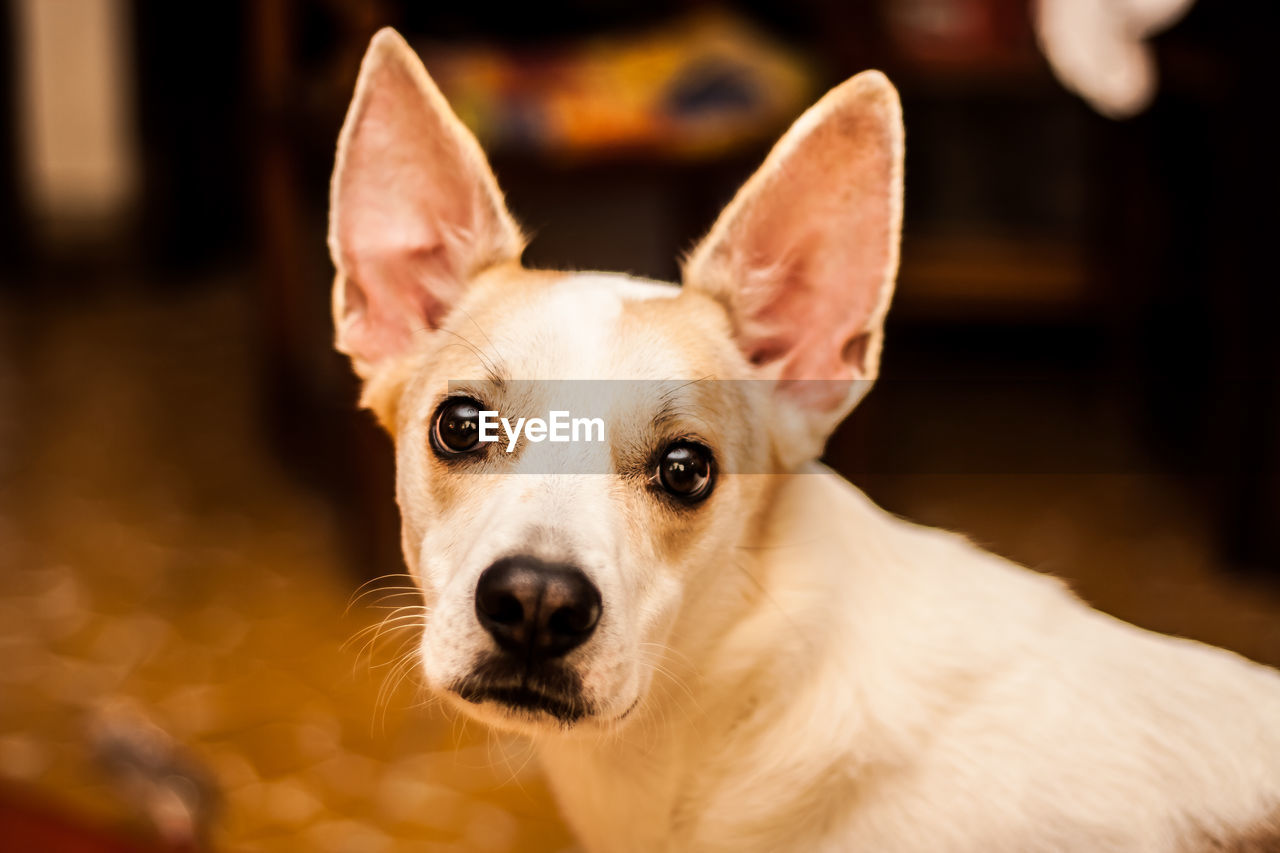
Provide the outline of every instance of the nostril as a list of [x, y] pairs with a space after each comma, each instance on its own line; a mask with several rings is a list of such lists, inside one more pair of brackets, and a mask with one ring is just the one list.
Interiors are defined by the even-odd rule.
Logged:
[[476, 610], [481, 622], [492, 628], [517, 629], [532, 616], [540, 596], [540, 582], [522, 564], [511, 560], [498, 562], [483, 572], [478, 582], [475, 593]]
[[592, 602], [587, 604], [576, 606], [564, 606], [554, 611], [548, 621], [548, 627], [553, 634], [570, 635], [582, 634], [592, 631], [599, 619], [600, 609], [598, 603]]
[[478, 599], [485, 616], [496, 623], [508, 626], [517, 626], [525, 620], [524, 606], [515, 595], [508, 593], [497, 593], [486, 596], [482, 594]]

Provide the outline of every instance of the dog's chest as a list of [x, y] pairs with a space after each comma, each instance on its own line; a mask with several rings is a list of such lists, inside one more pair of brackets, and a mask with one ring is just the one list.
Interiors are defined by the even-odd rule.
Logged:
[[542, 749], [540, 757], [561, 812], [586, 850], [633, 851], [657, 851], [670, 849], [677, 834], [674, 824], [676, 805], [680, 800], [685, 764], [681, 759], [681, 750], [670, 744], [660, 744], [651, 751], [628, 746], [602, 750], [598, 746], [571, 744]]
[[788, 841], [805, 846], [800, 837], [810, 828], [795, 816], [806, 808], [796, 800], [812, 800], [807, 792], [754, 769], [769, 762], [755, 760], [751, 755], [752, 745], [728, 738], [723, 730], [701, 725], [692, 728], [666, 727], [651, 740], [602, 746], [597, 742], [541, 747], [540, 758], [561, 812], [586, 851], [610, 851], [759, 850], [779, 849], [774, 838], [765, 844], [756, 831], [761, 825], [785, 827]]

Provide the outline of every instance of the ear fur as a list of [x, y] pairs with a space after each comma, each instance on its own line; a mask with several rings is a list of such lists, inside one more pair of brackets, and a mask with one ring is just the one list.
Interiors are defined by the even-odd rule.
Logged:
[[376, 33], [362, 63], [355, 92], [340, 135], [332, 183], [328, 243], [337, 274], [332, 296], [337, 348], [351, 357], [356, 371], [366, 379], [388, 360], [410, 351], [415, 334], [438, 327], [475, 274], [490, 266], [518, 259], [524, 241], [504, 202], [479, 144], [452, 111], [413, 50], [389, 27]]

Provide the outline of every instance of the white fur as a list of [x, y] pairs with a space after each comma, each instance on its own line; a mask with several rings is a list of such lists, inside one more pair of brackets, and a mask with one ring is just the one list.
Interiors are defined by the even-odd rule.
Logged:
[[[788, 133], [689, 260], [684, 289], [610, 274], [532, 274], [517, 266], [518, 234], [480, 152], [403, 41], [386, 31], [374, 39], [340, 145], [334, 184], [335, 317], [339, 342], [368, 381], [364, 398], [395, 435], [404, 554], [428, 609], [419, 653], [428, 682], [473, 717], [535, 738], [564, 815], [589, 851], [859, 851], [977, 853], [1267, 851], [1280, 847], [1280, 674], [1220, 650], [1139, 630], [1085, 607], [1056, 582], [983, 552], [956, 536], [895, 519], [811, 458], [873, 379], [898, 255], [903, 143], [898, 97], [882, 74], [861, 74], [831, 92]], [[456, 685], [499, 651], [476, 617], [476, 579], [499, 558], [529, 556], [576, 565], [598, 588], [603, 603], [595, 633], [559, 661], [580, 682], [584, 714], [571, 722], [490, 698], [470, 705]], [[610, 423], [610, 442], [538, 446], [579, 467], [546, 468], [534, 452], [437, 459], [428, 437], [432, 419], [454, 382], [485, 408], [510, 407], [512, 416], [593, 409]], [[722, 468], [710, 497], [693, 507], [666, 496], [643, 468], [672, 441], [692, 438], [711, 448]], [[643, 384], [549, 383], [511, 398], [520, 379], [680, 380], [675, 404]], [[388, 173], [388, 151], [415, 183]], [[442, 170], [432, 157], [442, 150], [458, 168]], [[385, 252], [385, 234], [411, 234]]]
[[690, 693], [658, 689], [633, 730], [605, 740], [548, 734], [541, 742], [543, 761], [566, 816], [589, 850], [1010, 851], [1193, 851], [1201, 833], [1223, 834], [1261, 822], [1280, 800], [1280, 676], [1222, 650], [1148, 633], [1086, 608], [1058, 584], [975, 548], [958, 536], [909, 524], [884, 513], [838, 476], [817, 466], [790, 478], [774, 507], [766, 541], [727, 571], [753, 600], [737, 609], [698, 615], [701, 629], [676, 625], [672, 666], [687, 658]]
[[[960, 537], [895, 519], [829, 470], [815, 464], [788, 475], [737, 475], [737, 479], [776, 478], [782, 484], [755, 528], [725, 514], [710, 537], [730, 537], [730, 547], [694, 552], [694, 564], [656, 566], [605, 476], [501, 475], [467, 503], [461, 518], [425, 518], [415, 497], [402, 494], [406, 525], [423, 527], [419, 550], [408, 559], [434, 605], [421, 648], [429, 682], [445, 686], [489, 642], [472, 616], [475, 578], [496, 556], [533, 547], [533, 527], [552, 528], [602, 589], [609, 617], [582, 653], [583, 678], [602, 705], [598, 718], [566, 731], [458, 702], [471, 715], [533, 737], [564, 816], [589, 851], [1047, 851], [1199, 851], [1265, 820], [1280, 802], [1280, 675], [1222, 650], [1145, 632], [1087, 608], [1058, 583], [974, 547]], [[582, 375], [585, 359], [625, 377], [681, 371], [681, 352], [666, 363], [627, 360], [636, 343], [618, 332], [619, 301], [638, 297], [631, 284], [591, 277], [592, 297], [579, 303], [574, 325], [547, 331], [586, 278], [569, 276], [529, 310], [490, 330], [497, 351], [521, 364], [519, 335], [546, 375]], [[423, 439], [402, 435], [400, 469], [412, 488]], [[639, 697], [634, 714], [617, 722]]]

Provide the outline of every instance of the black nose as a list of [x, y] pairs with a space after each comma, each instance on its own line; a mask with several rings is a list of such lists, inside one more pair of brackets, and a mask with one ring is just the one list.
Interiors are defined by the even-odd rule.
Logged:
[[476, 611], [479, 621], [503, 649], [529, 660], [555, 658], [566, 654], [587, 640], [594, 630], [600, 618], [602, 603], [600, 592], [581, 570], [567, 564], [551, 564], [526, 555], [500, 559], [482, 573], [476, 588]]

